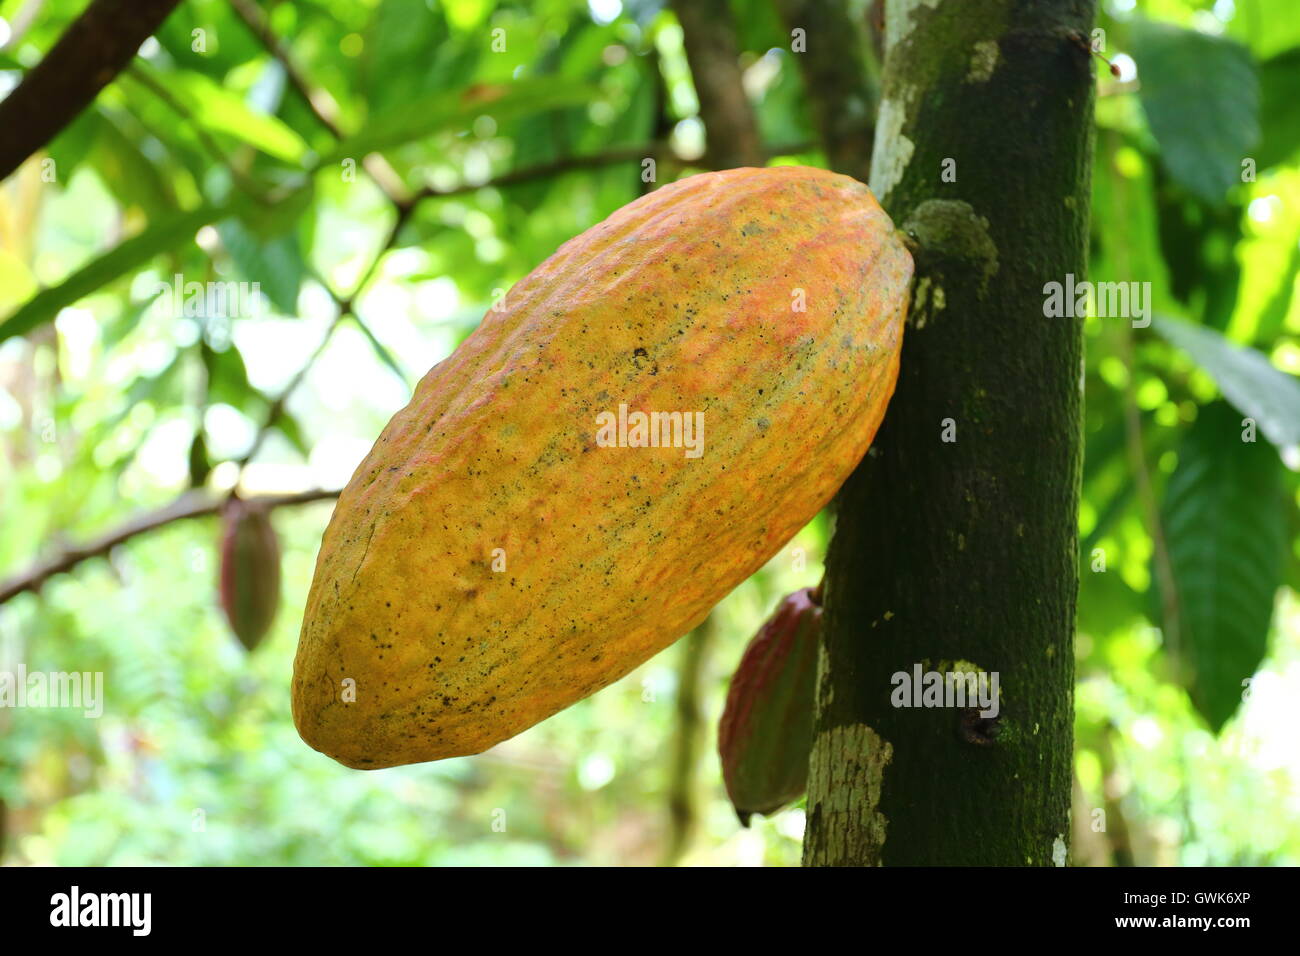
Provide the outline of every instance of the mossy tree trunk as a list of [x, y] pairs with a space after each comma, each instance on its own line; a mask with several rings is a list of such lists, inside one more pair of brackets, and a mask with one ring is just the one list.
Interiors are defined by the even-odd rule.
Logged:
[[[1094, 75], [1086, 43], [1094, 12], [1093, 0], [890, 0], [885, 6], [885, 59], [871, 175], [873, 189], [895, 221], [915, 238], [918, 277], [896, 394], [868, 458], [842, 490], [826, 571], [825, 626], [804, 860], [807, 865], [1062, 864], [1070, 834], [1074, 612], [1077, 586], [1076, 522], [1081, 444], [1081, 321], [1044, 317], [1044, 283], [1084, 277], [1086, 261]], [[944, 669], [942, 662], [963, 662], [999, 676], [1000, 716], [992, 722], [958, 709], [894, 707], [894, 673]]]

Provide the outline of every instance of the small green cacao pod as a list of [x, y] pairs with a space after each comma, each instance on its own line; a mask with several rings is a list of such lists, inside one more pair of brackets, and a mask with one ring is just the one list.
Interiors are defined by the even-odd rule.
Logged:
[[797, 800], [805, 792], [814, 714], [814, 697], [822, 612], [819, 594], [812, 589], [803, 589], [785, 597], [747, 646], [731, 682], [719, 728], [719, 749], [726, 790], [743, 825], [747, 826], [752, 813], [768, 815]]
[[267, 634], [277, 612], [280, 594], [280, 548], [266, 508], [233, 498], [223, 511], [224, 529], [221, 545], [220, 602], [233, 633], [248, 650], [253, 650]]

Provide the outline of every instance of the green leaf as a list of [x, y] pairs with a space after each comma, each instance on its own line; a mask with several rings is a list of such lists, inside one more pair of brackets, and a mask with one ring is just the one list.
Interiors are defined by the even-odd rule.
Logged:
[[223, 245], [243, 275], [255, 282], [277, 310], [286, 315], [296, 315], [299, 290], [306, 272], [306, 268], [296, 235], [291, 233], [274, 239], [263, 239], [252, 232], [238, 219], [229, 219], [217, 228]]
[[1189, 354], [1216, 382], [1226, 398], [1244, 415], [1255, 420], [1261, 433], [1281, 451], [1300, 445], [1300, 380], [1276, 368], [1262, 352], [1230, 342], [1216, 331], [1163, 316], [1156, 316], [1152, 326], [1166, 339]]
[[[54, 318], [60, 309], [73, 304], [120, 277], [141, 267], [155, 256], [192, 241], [200, 227], [234, 216], [265, 225], [264, 221], [252, 216], [253, 201], [244, 194], [235, 193], [224, 202], [209, 203], [149, 225], [143, 232], [119, 245], [53, 286], [40, 292], [0, 323], [0, 342], [16, 335], [25, 334]], [[307, 181], [271, 208], [279, 219], [281, 206], [289, 210], [295, 209], [301, 194], [311, 195], [311, 182]]]
[[1134, 497], [1136, 487], [1131, 478], [1122, 482], [1120, 486], [1111, 496], [1099, 512], [1095, 523], [1087, 537], [1080, 540], [1080, 553], [1084, 566], [1089, 565], [1092, 551], [1116, 521], [1124, 512]]
[[1126, 431], [1123, 419], [1109, 421], [1101, 428], [1085, 436], [1085, 449], [1083, 467], [1082, 483], [1086, 486], [1117, 456], [1122, 456], [1125, 450]]
[[[374, 6], [364, 33], [364, 51], [358, 61], [356, 79], [358, 90], [370, 111], [381, 112], [417, 101], [423, 95], [440, 88], [445, 90], [449, 84], [439, 84], [433, 76], [437, 62], [451, 53], [454, 45], [446, 24], [447, 4], [431, 4], [423, 0], [387, 0]], [[460, 75], [466, 77], [475, 75], [472, 70]]]
[[282, 409], [277, 419], [274, 427], [289, 441], [292, 446], [306, 458], [310, 455], [311, 446], [304, 436], [301, 424], [287, 410]]
[[246, 366], [239, 350], [232, 342], [228, 347], [220, 351], [205, 349], [204, 354], [208, 372], [208, 397], [213, 402], [227, 404], [247, 414], [259, 413], [269, 404], [267, 399], [252, 386], [248, 380]]
[[314, 181], [307, 175], [284, 187], [288, 190], [278, 200], [268, 204], [256, 203], [244, 203], [239, 211], [240, 220], [252, 234], [264, 240], [275, 239], [295, 231], [302, 219], [312, 214], [315, 192]]
[[1300, 44], [1300, 19], [1295, 16], [1295, 0], [1241, 0], [1235, 4], [1235, 10], [1227, 25], [1227, 31], [1229, 35], [1246, 43], [1258, 58], [1270, 57], [1290, 47]]
[[1077, 608], [1077, 627], [1080, 632], [1098, 637], [1129, 631], [1143, 619], [1145, 608], [1145, 595], [1137, 592], [1124, 580], [1113, 554], [1108, 556], [1108, 566], [1106, 571], [1093, 571], [1091, 548], [1080, 553], [1080, 575]]
[[53, 159], [60, 179], [65, 183], [69, 181], [73, 172], [84, 162], [93, 158], [92, 151], [100, 134], [103, 118], [100, 110], [93, 106], [82, 112], [51, 141], [47, 148], [49, 158]]
[[110, 111], [104, 109], [101, 121], [98, 125], [93, 155], [95, 167], [101, 179], [123, 207], [139, 206], [150, 219], [169, 215], [178, 205], [169, 180], [142, 151], [136, 141], [121, 129], [118, 118]]
[[508, 84], [485, 84], [453, 93], [439, 92], [375, 117], [362, 130], [340, 143], [319, 165], [324, 166], [421, 139], [443, 132], [468, 127], [478, 116], [489, 115], [499, 123], [540, 111], [586, 103], [597, 96], [597, 91], [588, 84], [551, 76]]
[[149, 226], [137, 236], [125, 241], [52, 287], [43, 290], [0, 323], [0, 342], [17, 335], [25, 334], [54, 317], [61, 309], [71, 305], [109, 283], [138, 268], [157, 255], [184, 243], [192, 242], [198, 229], [220, 217], [221, 211], [217, 206], [205, 204], [197, 209], [180, 213], [168, 219]]
[[406, 373], [389, 351], [374, 334], [369, 325], [354, 313], [351, 318], [367, 338], [377, 356], [404, 384], [409, 384]]
[[1259, 315], [1254, 340], [1265, 343], [1274, 341], [1283, 331], [1286, 318], [1289, 313], [1297, 276], [1300, 272], [1300, 242], [1293, 246], [1286, 266], [1279, 278], [1277, 286]]
[[1258, 66], [1261, 92], [1261, 140], [1258, 151], [1259, 166], [1266, 167], [1284, 162], [1300, 151], [1300, 48], [1295, 48], [1270, 59]]
[[1136, 21], [1133, 33], [1133, 53], [1138, 65], [1140, 97], [1152, 132], [1159, 144], [1162, 162], [1173, 177], [1206, 201], [1220, 202], [1229, 187], [1240, 181], [1241, 164], [1259, 140], [1259, 85], [1248, 49], [1235, 42], [1162, 23]]
[[1235, 310], [1241, 280], [1241, 263], [1232, 252], [1242, 237], [1243, 208], [1236, 203], [1209, 204], [1192, 194], [1161, 168], [1154, 179], [1160, 250], [1165, 261], [1172, 295], [1196, 314], [1202, 324], [1221, 329], [1227, 327]]
[[268, 155], [292, 164], [301, 164], [309, 149], [304, 140], [286, 124], [274, 116], [254, 110], [239, 96], [205, 75], [187, 70], [178, 70], [165, 73], [147, 68], [137, 59], [137, 68], [148, 71], [154, 80], [185, 106], [194, 121], [210, 131], [231, 136]]
[[1222, 401], [1204, 408], [1180, 445], [1179, 462], [1165, 491], [1160, 512], [1180, 616], [1176, 630], [1168, 619], [1161, 622], [1195, 707], [1217, 733], [1236, 710], [1242, 698], [1243, 682], [1254, 674], [1264, 656], [1276, 590], [1282, 582], [1285, 539], [1282, 503], [1282, 467], [1277, 455], [1261, 443], [1242, 441], [1238, 412]]

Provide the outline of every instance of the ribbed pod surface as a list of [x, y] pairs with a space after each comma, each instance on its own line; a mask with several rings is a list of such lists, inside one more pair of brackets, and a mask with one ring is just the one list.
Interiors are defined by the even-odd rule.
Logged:
[[[374, 768], [481, 752], [614, 681], [695, 626], [730, 589], [758, 569], [826, 503], [865, 453], [894, 387], [912, 264], [906, 249], [867, 188], [849, 178], [804, 167], [732, 170], [690, 177], [644, 196], [572, 240], [518, 283], [455, 353], [426, 373], [409, 404], [390, 421], [340, 497], [319, 553], [295, 662], [292, 710], [307, 743], [351, 767]], [[703, 413], [703, 441], [698, 458], [682, 447], [608, 447], [598, 436], [621, 404], [632, 412]]]

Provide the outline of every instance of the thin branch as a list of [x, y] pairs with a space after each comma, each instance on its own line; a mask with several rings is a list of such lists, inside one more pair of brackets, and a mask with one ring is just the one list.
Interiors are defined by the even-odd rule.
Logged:
[[99, 92], [130, 62], [140, 47], [174, 9], [180, 0], [93, 0], [79, 18], [72, 23], [38, 65], [32, 69], [0, 105], [0, 129], [6, 132], [0, 139], [0, 180], [9, 176], [24, 161], [47, 144], [95, 99]]
[[230, 0], [230, 4], [236, 14], [253, 35], [282, 67], [290, 86], [297, 93], [314, 116], [336, 139], [343, 139], [343, 132], [338, 124], [336, 103], [322, 91], [314, 90], [289, 56], [286, 48], [271, 28], [264, 14], [253, 0]]
[[354, 303], [374, 275], [387, 252], [395, 248], [402, 229], [409, 220], [415, 209], [416, 200], [397, 204], [395, 219], [383, 244], [355, 286], [353, 292], [344, 300], [338, 300], [343, 312], [352, 312]]
[[[69, 548], [51, 559], [38, 563], [0, 584], [0, 605], [23, 592], [36, 592], [51, 577], [70, 570], [88, 559], [106, 555], [114, 548], [133, 538], [177, 521], [214, 515], [220, 512], [227, 498], [197, 491], [187, 492], [165, 507], [137, 516], [110, 532], [86, 544]], [[290, 494], [260, 496], [247, 500], [269, 509], [298, 505], [337, 498], [341, 490], [312, 490]]]
[[1171, 653], [1171, 659], [1177, 661], [1181, 635], [1181, 605], [1150, 470], [1147, 461], [1136, 392], [1136, 368], [1131, 327], [1126, 322], [1120, 340], [1122, 359], [1128, 371], [1123, 397], [1123, 404], [1127, 453], [1135, 475], [1139, 497], [1147, 526], [1152, 539], [1155, 572], [1159, 583], [1164, 640]]
[[[1150, 469], [1147, 462], [1141, 417], [1137, 401], [1137, 369], [1132, 325], [1125, 320], [1119, 336], [1119, 349], [1127, 374], [1123, 395], [1126, 446], [1147, 528], [1152, 539], [1154, 569], [1158, 581], [1162, 608], [1162, 632], [1172, 661], [1178, 662], [1181, 638], [1181, 604]], [[1124, 195], [1127, 187], [1122, 186], [1112, 194], [1111, 203], [1116, 222], [1128, 223], [1127, 210], [1132, 208], [1130, 198]], [[1112, 132], [1107, 134], [1105, 144], [1109, 154], [1113, 155], [1120, 141]], [[1120, 267], [1132, 273], [1129, 253], [1121, 254]]]
[[126, 69], [122, 75], [141, 85], [159, 100], [179, 118], [192, 128], [203, 147], [217, 164], [228, 169], [233, 179], [244, 192], [266, 204], [270, 202], [266, 190], [232, 162], [201, 122], [197, 122], [186, 106], [163, 85], [145, 71], [132, 66]]
[[239, 462], [241, 468], [247, 465], [261, 447], [269, 431], [279, 421], [287, 402], [321, 354], [341, 321], [350, 316], [361, 322], [355, 311], [355, 301], [373, 277], [383, 258], [397, 243], [400, 233], [420, 202], [428, 199], [443, 198], [465, 194], [489, 187], [501, 188], [578, 169], [592, 168], [654, 155], [654, 149], [642, 146], [617, 149], [594, 155], [570, 157], [509, 172], [481, 184], [468, 184], [441, 190], [428, 185], [408, 201], [395, 203], [397, 214], [384, 242], [349, 296], [341, 296], [326, 283], [321, 283], [340, 309], [317, 348], [272, 403], [249, 449]]
[[339, 324], [351, 314], [361, 325], [361, 319], [355, 315], [355, 300], [372, 277], [386, 253], [394, 247], [402, 227], [414, 210], [414, 202], [397, 204], [397, 215], [385, 241], [371, 261], [352, 294], [346, 298], [339, 295], [328, 283], [321, 283], [339, 308], [338, 313], [327, 329], [321, 341], [308, 359], [274, 400], [249, 449], [238, 463], [242, 470], [258, 452], [270, 430], [276, 425], [283, 413], [288, 400], [299, 386], [327, 346]]
[[[355, 309], [355, 301], [373, 277], [386, 253], [395, 247], [402, 229], [421, 202], [428, 199], [447, 198], [471, 193], [484, 188], [503, 188], [572, 171], [595, 168], [655, 156], [668, 149], [665, 144], [649, 144], [640, 146], [615, 148], [602, 153], [568, 157], [511, 171], [479, 184], [465, 184], [445, 189], [426, 186], [408, 201], [395, 203], [397, 214], [386, 239], [349, 296], [341, 296], [322, 280], [322, 285], [340, 309], [317, 348], [273, 402], [251, 446], [239, 462], [241, 468], [246, 466], [262, 445], [267, 433], [278, 421], [291, 395], [299, 386], [324, 349], [339, 324], [346, 318], [353, 318], [372, 339]], [[788, 144], [768, 151], [773, 155], [801, 152], [808, 148], [808, 144]]]
[[430, 185], [423, 187], [414, 198], [417, 203], [426, 199], [455, 197], [472, 193], [485, 188], [503, 188], [574, 171], [594, 169], [625, 162], [655, 157], [668, 150], [666, 144], [655, 144], [651, 143], [627, 147], [616, 147], [600, 153], [570, 156], [524, 167], [505, 173], [481, 183], [463, 183], [457, 186], [443, 189]]
[[[431, 185], [423, 187], [412, 199], [417, 204], [425, 199], [448, 198], [469, 194], [485, 188], [505, 188], [574, 171], [594, 169], [625, 162], [666, 156], [680, 166], [707, 164], [689, 162], [671, 151], [666, 143], [654, 142], [625, 147], [615, 147], [600, 153], [570, 156], [509, 171], [481, 183], [466, 183], [443, 189]], [[759, 166], [767, 157], [795, 154], [814, 148], [815, 144], [804, 142], [778, 144], [760, 149]]]
[[[675, 126], [675, 120], [672, 114], [671, 99], [663, 69], [662, 58], [656, 43], [650, 43], [645, 60], [645, 65], [653, 91], [651, 140], [655, 142], [668, 142]], [[679, 167], [670, 160], [659, 164], [665, 167], [649, 180], [643, 175], [637, 177], [639, 193], [643, 195], [652, 191], [660, 185], [656, 180], [662, 179], [665, 183], [675, 180]]]
[[279, 421], [284, 412], [288, 400], [299, 386], [325, 349], [338, 326], [351, 309], [347, 309], [339, 312], [331, 322], [317, 347], [288, 383], [272, 401], [270, 407], [249, 448], [238, 462], [241, 472], [245, 468], [260, 449], [270, 431]]
[[676, 697], [676, 733], [673, 741], [668, 800], [669, 830], [663, 856], [663, 866], [676, 866], [688, 851], [698, 825], [700, 811], [698, 793], [698, 769], [702, 731], [706, 718], [704, 713], [705, 683], [711, 646], [720, 628], [716, 610], [681, 642]]
[[[271, 28], [266, 16], [253, 0], [230, 0], [232, 8], [251, 33], [283, 68], [289, 85], [298, 95], [315, 119], [337, 140], [344, 139], [344, 132], [338, 121], [337, 105], [327, 91], [312, 86], [290, 55], [287, 48]], [[379, 152], [366, 154], [362, 162], [363, 167], [389, 199], [399, 205], [409, 200], [409, 191], [400, 176]]]

